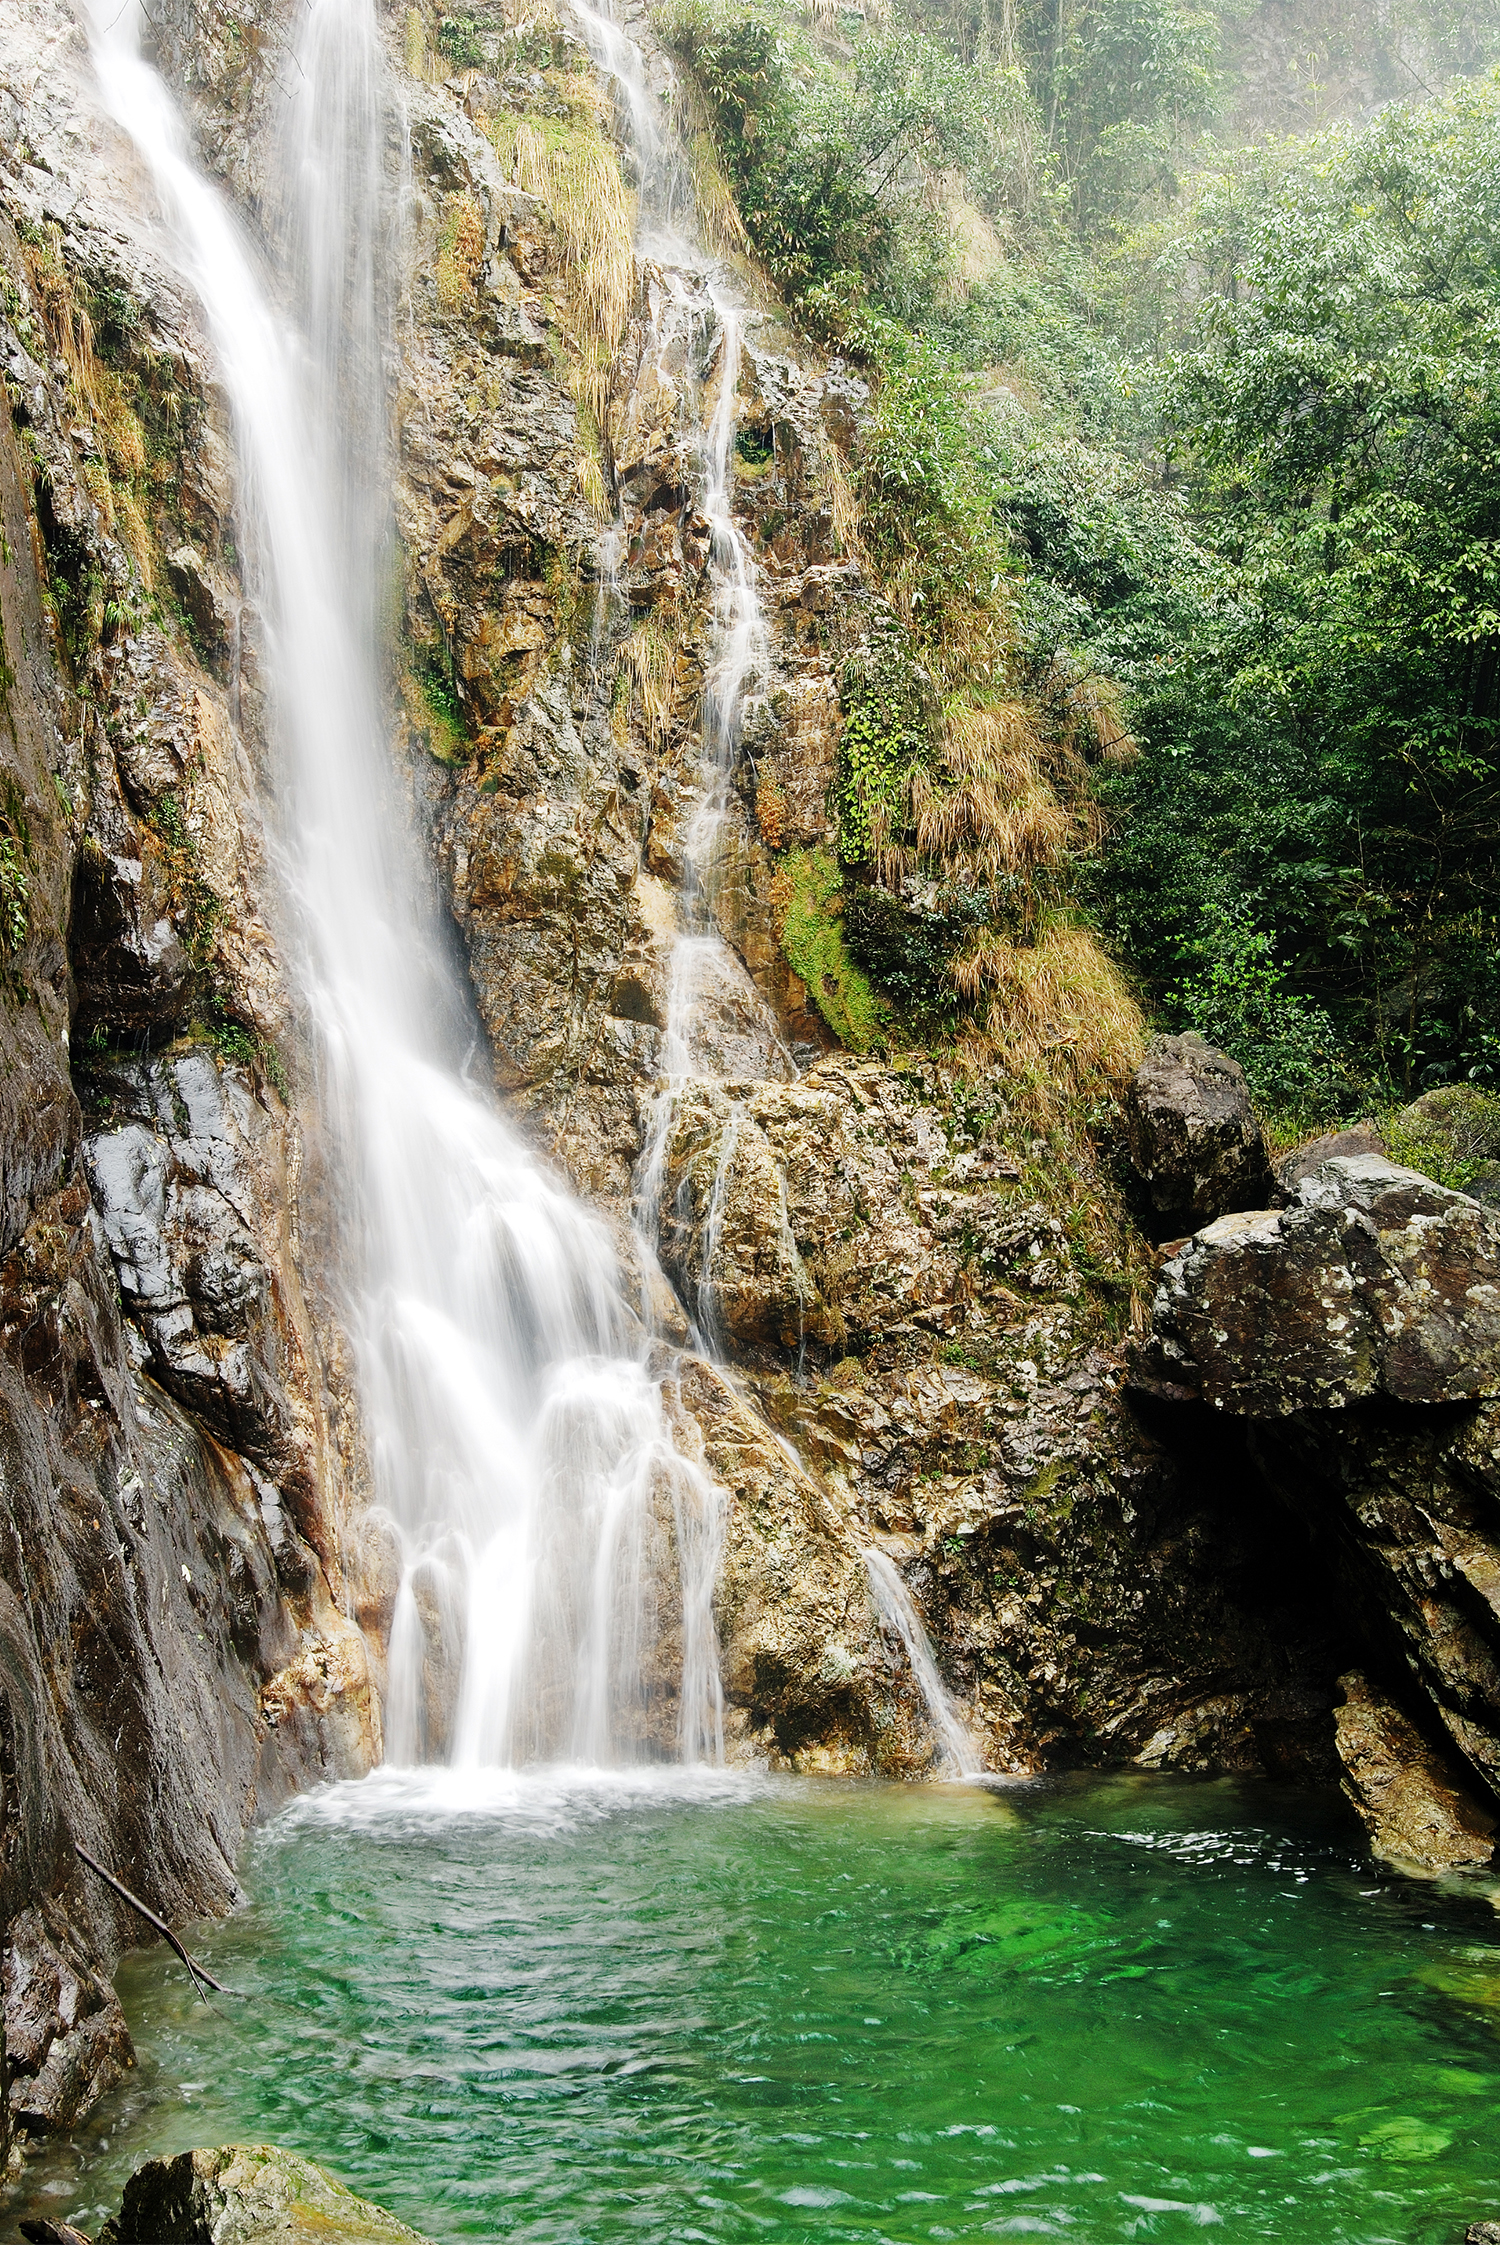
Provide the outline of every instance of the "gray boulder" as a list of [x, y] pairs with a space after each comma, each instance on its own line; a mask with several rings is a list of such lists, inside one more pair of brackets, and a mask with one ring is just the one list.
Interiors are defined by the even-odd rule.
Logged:
[[1385, 1156], [1388, 1150], [1377, 1126], [1371, 1119], [1343, 1129], [1319, 1136], [1297, 1147], [1279, 1159], [1275, 1165], [1275, 1178], [1282, 1197], [1289, 1198], [1303, 1179], [1334, 1158], [1370, 1155]]
[[1160, 1237], [1191, 1231], [1227, 1213], [1264, 1206], [1270, 1196], [1271, 1182], [1262, 1130], [1240, 1065], [1195, 1034], [1155, 1038], [1125, 1094], [1126, 1131], [1132, 1163], [1146, 1187]]
[[229, 2145], [147, 2162], [126, 2183], [121, 2209], [100, 2232], [99, 2245], [429, 2245], [429, 2241], [383, 2210], [357, 2197], [312, 2162], [273, 2146]]
[[1380, 1396], [1415, 1405], [1471, 1401], [1500, 1394], [1500, 1213], [1377, 1156], [1337, 1157], [1298, 1184], [1287, 1208], [1223, 1216], [1200, 1231], [1165, 1265], [1153, 1307], [1151, 1335], [1137, 1358], [1137, 1379], [1146, 1388], [1253, 1418], [1272, 1419]]

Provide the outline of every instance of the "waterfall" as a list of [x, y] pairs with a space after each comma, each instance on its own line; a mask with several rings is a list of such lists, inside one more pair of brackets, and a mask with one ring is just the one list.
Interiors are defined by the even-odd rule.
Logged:
[[918, 1609], [891, 1557], [874, 1545], [863, 1551], [874, 1608], [882, 1624], [898, 1638], [906, 1653], [939, 1741], [956, 1777], [971, 1778], [981, 1775], [984, 1768], [978, 1747], [960, 1719], [938, 1671], [932, 1645]]
[[199, 171], [176, 105], [138, 47], [139, 0], [91, 0], [95, 68], [106, 107], [135, 144], [156, 186], [171, 260], [201, 303], [235, 421], [243, 477], [241, 544], [259, 617], [287, 801], [283, 843], [304, 946], [301, 970], [348, 1209], [349, 1314], [377, 1495], [399, 1531], [405, 1562], [390, 1650], [387, 1735], [391, 1759], [479, 1765], [537, 1759], [721, 1758], [721, 1710], [711, 1602], [721, 1534], [722, 1492], [673, 1448], [659, 1390], [634, 1343], [605, 1229], [555, 1184], [462, 1073], [466, 1010], [421, 901], [416, 853], [396, 795], [382, 712], [376, 618], [387, 478], [376, 287], [382, 226], [380, 60], [373, 0], [310, 0], [291, 71], [281, 227], [272, 251], [283, 310], [226, 201]]
[[[683, 402], [698, 443], [697, 504], [709, 528], [710, 653], [698, 718], [700, 756], [695, 795], [686, 830], [663, 1042], [663, 1079], [652, 1099], [637, 1182], [636, 1217], [643, 1254], [657, 1253], [668, 1144], [679, 1099], [692, 1083], [788, 1080], [798, 1071], [776, 1016], [722, 930], [724, 850], [730, 831], [734, 763], [750, 698], [769, 670], [770, 642], [753, 554], [733, 512], [733, 467], [746, 314], [698, 241], [682, 227], [694, 200], [676, 138], [662, 130], [641, 49], [607, 12], [574, 0], [573, 10], [596, 67], [616, 92], [625, 117], [641, 193], [638, 249], [662, 282], [649, 290], [652, 353], [659, 367], [675, 342], [690, 377]], [[710, 1272], [742, 1108], [734, 1105], [725, 1129], [709, 1208], [693, 1330], [699, 1348], [720, 1357], [724, 1340]], [[697, 365], [705, 368], [700, 384], [690, 379]]]
[[[687, 406], [698, 411], [701, 442], [698, 505], [708, 523], [712, 642], [700, 709], [698, 790], [685, 837], [663, 1048], [665, 1079], [652, 1099], [637, 1188], [637, 1220], [646, 1253], [658, 1247], [669, 1141], [678, 1101], [690, 1084], [708, 1081], [736, 1086], [794, 1077], [797, 1068], [773, 1013], [721, 931], [723, 855], [730, 824], [733, 771], [749, 698], [770, 667], [770, 645], [753, 553], [733, 514], [733, 464], [746, 315], [697, 242], [680, 231], [680, 212], [692, 202], [659, 124], [641, 50], [607, 12], [571, 0], [597, 69], [617, 90], [629, 124], [641, 186], [641, 247], [667, 284], [652, 302], [653, 350], [662, 365], [669, 323], [689, 329], [684, 364], [692, 368], [695, 325], [717, 332], [711, 406], [704, 416], [702, 396], [688, 395]], [[925, 1625], [894, 1563], [873, 1545], [863, 1553], [876, 1619], [902, 1644], [946, 1758], [958, 1778], [980, 1775], [983, 1761], [943, 1685]], [[713, 1279], [729, 1184], [744, 1115], [743, 1100], [733, 1097], [722, 1130], [702, 1227], [703, 1239], [693, 1337], [708, 1354], [723, 1355], [724, 1331]], [[787, 1223], [783, 1183], [780, 1220]]]

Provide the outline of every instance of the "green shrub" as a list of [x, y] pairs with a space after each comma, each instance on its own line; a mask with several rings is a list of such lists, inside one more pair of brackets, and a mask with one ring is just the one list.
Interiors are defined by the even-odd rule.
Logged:
[[21, 844], [12, 834], [4, 833], [0, 835], [0, 951], [12, 957], [24, 946], [29, 926], [30, 884]]
[[1358, 1090], [1343, 1059], [1335, 1027], [1327, 1014], [1288, 987], [1287, 975], [1276, 962], [1271, 938], [1223, 909], [1211, 915], [1208, 963], [1202, 972], [1187, 979], [1175, 995], [1185, 1022], [1240, 1063], [1256, 1101], [1276, 1113], [1317, 1124], [1358, 1103]]
[[1456, 1190], [1466, 1190], [1483, 1169], [1500, 1160], [1500, 1094], [1471, 1083], [1442, 1086], [1386, 1118], [1383, 1133], [1392, 1159]]
[[908, 772], [931, 754], [930, 683], [905, 635], [878, 617], [865, 644], [846, 662], [840, 681], [842, 725], [834, 794], [840, 861], [847, 865], [863, 865], [891, 838]]
[[477, 20], [470, 14], [456, 13], [442, 15], [439, 19], [436, 37], [438, 50], [455, 71], [482, 69], [488, 60]]

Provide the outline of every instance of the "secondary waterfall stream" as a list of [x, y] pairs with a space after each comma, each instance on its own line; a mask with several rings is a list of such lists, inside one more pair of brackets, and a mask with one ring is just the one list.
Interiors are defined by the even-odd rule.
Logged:
[[563, 1757], [598, 1762], [662, 1753], [714, 1760], [723, 1750], [712, 1600], [720, 1532], [721, 1492], [673, 1448], [658, 1389], [634, 1347], [605, 1230], [549, 1178], [491, 1106], [462, 1081], [463, 1009], [425, 915], [383, 733], [376, 621], [384, 452], [376, 257], [382, 226], [380, 60], [372, 0], [313, 0], [303, 23], [291, 86], [278, 279], [295, 311], [282, 311], [222, 195], [198, 171], [183, 123], [160, 77], [140, 56], [137, 0], [96, 0], [94, 57], [105, 104], [146, 161], [166, 222], [169, 253], [202, 305], [233, 410], [243, 471], [243, 528], [291, 805], [284, 840], [306, 948], [302, 966], [350, 1208], [351, 1318], [377, 1493], [400, 1531], [405, 1561], [390, 1652], [387, 1736], [389, 1758], [480, 1764]]
[[[688, 1086], [705, 1081], [744, 1085], [795, 1076], [797, 1067], [774, 1015], [723, 932], [725, 859], [734, 768], [750, 695], [766, 681], [771, 649], [754, 557], [733, 510], [733, 473], [746, 314], [714, 263], [681, 224], [692, 197], [670, 138], [660, 130], [641, 50], [609, 15], [576, 2], [573, 7], [598, 70], [617, 90], [629, 124], [641, 190], [640, 252], [664, 279], [653, 300], [653, 349], [660, 364], [669, 336], [687, 329], [684, 366], [709, 362], [711, 405], [703, 415], [704, 389], [690, 388], [683, 404], [698, 416], [700, 464], [698, 506], [709, 527], [708, 564], [712, 618], [710, 658], [698, 715], [699, 761], [695, 796], [686, 829], [663, 1045], [664, 1080], [652, 1102], [638, 1196], [638, 1219], [648, 1253], [659, 1241], [668, 1141], [678, 1103]], [[873, 1545], [864, 1553], [875, 1617], [906, 1655], [948, 1767], [959, 1778], [979, 1775], [983, 1761], [943, 1684], [923, 1619], [893, 1560]], [[722, 1130], [713, 1185], [702, 1221], [701, 1277], [691, 1306], [698, 1344], [721, 1356], [724, 1344], [715, 1281], [728, 1176], [738, 1145], [743, 1107], [734, 1103]], [[611, 556], [619, 550], [619, 532], [607, 531]]]

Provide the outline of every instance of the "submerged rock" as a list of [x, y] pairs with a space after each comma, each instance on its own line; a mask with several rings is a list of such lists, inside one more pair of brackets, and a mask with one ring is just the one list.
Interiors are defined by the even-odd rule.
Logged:
[[229, 2145], [147, 2162], [126, 2183], [121, 2209], [100, 2232], [99, 2245], [315, 2245], [427, 2245], [429, 2241], [387, 2212], [354, 2194], [309, 2160], [270, 2145]]
[[1195, 1033], [1155, 1038], [1125, 1095], [1126, 1130], [1132, 1163], [1145, 1185], [1162, 1236], [1191, 1230], [1226, 1214], [1264, 1204], [1270, 1180], [1262, 1131], [1240, 1065]]
[[1476, 1803], [1450, 1759], [1431, 1746], [1401, 1709], [1362, 1674], [1354, 1671], [1340, 1680], [1345, 1697], [1336, 1714], [1338, 1752], [1344, 1769], [1343, 1790], [1370, 1834], [1374, 1854], [1399, 1866], [1433, 1872], [1489, 1861], [1494, 1853], [1497, 1818]]

